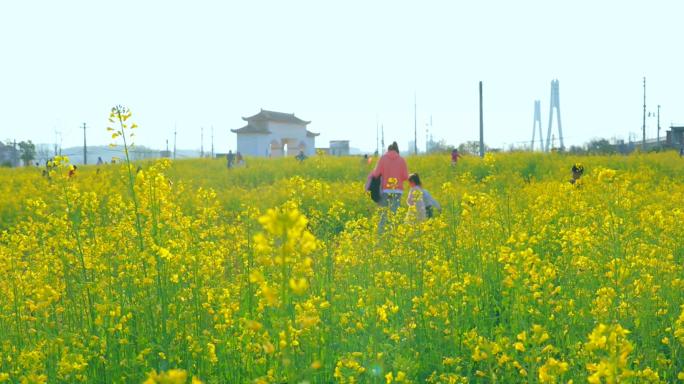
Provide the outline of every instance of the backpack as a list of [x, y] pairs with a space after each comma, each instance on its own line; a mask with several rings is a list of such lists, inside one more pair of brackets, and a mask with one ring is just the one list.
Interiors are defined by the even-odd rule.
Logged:
[[370, 196], [373, 201], [377, 203], [381, 202], [381, 187], [382, 177], [380, 176], [375, 177], [369, 176], [369, 181], [367, 189], [370, 192]]

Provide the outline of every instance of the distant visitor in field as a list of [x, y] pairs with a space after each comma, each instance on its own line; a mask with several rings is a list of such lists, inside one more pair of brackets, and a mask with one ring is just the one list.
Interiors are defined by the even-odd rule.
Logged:
[[226, 155], [227, 159], [227, 165], [228, 169], [234, 168], [233, 167], [235, 159], [235, 155], [232, 152], [232, 150], [229, 150], [228, 154]]
[[300, 151], [298, 155], [295, 157], [299, 162], [303, 162], [307, 157], [304, 153], [303, 151]]
[[578, 163], [575, 163], [572, 167], [572, 178], [570, 181], [571, 184], [574, 184], [580, 179], [584, 172], [584, 168], [582, 164]]
[[[388, 148], [387, 152], [380, 158], [375, 168], [370, 175], [374, 178], [381, 177], [382, 192], [378, 204], [382, 207], [387, 207], [390, 213], [395, 213], [400, 204], [404, 183], [408, 178], [408, 170], [406, 162], [400, 155], [397, 142], [393, 142]], [[379, 231], [382, 232], [387, 218], [387, 210], [383, 210], [379, 226]]]
[[75, 165], [71, 165], [69, 169], [68, 176], [70, 178], [74, 177], [76, 174], [77, 166]]
[[457, 164], [458, 160], [461, 156], [457, 149], [454, 148], [451, 153], [451, 165], [454, 166]]
[[[434, 217], [435, 212], [441, 209], [439, 204], [431, 195], [427, 190], [422, 187], [422, 183], [420, 177], [417, 173], [409, 175], [408, 180], [410, 188], [408, 194], [407, 203], [409, 207], [409, 216], [415, 215], [416, 221], [424, 221], [425, 219]], [[411, 209], [413, 206], [415, 210]]]
[[98, 157], [97, 164], [98, 165], [102, 165], [103, 163], [102, 157]]
[[240, 151], [238, 151], [236, 157], [237, 165], [240, 166], [244, 165], [244, 160], [242, 155]]

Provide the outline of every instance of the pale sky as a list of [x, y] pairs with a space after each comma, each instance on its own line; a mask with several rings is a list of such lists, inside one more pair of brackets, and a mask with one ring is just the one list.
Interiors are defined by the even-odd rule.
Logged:
[[[327, 147], [329, 140], [350, 139], [352, 147], [375, 150], [376, 115], [385, 128], [385, 142], [397, 140], [402, 151], [413, 137], [413, 96], [417, 93], [419, 146], [424, 147], [426, 123], [433, 117], [433, 135], [454, 144], [478, 139], [478, 81], [484, 81], [485, 142], [497, 147], [531, 140], [534, 99], [541, 99], [544, 136], [548, 125], [550, 80], [559, 78], [562, 121], [566, 145], [583, 143], [596, 136], [627, 138], [631, 131], [641, 137], [642, 77], [647, 76], [648, 110], [655, 112], [660, 103], [662, 136], [670, 123], [684, 124], [683, 21], [684, 1], [552, 1], [548, 0], [494, 1], [198, 1], [0, 0], [0, 139], [30, 139], [37, 143], [55, 143], [55, 131], [62, 131], [64, 147], [82, 145], [81, 123], [88, 123], [88, 144], [109, 144], [105, 128], [110, 107], [116, 104], [129, 105], [140, 128], [136, 143], [160, 149], [178, 127], [178, 148], [200, 149], [200, 127], [205, 127], [205, 150], [210, 147], [210, 130], [213, 125], [217, 152], [235, 148], [236, 138], [228, 129], [242, 127], [241, 117], [257, 113], [260, 108], [292, 113], [312, 122], [308, 129], [319, 133], [317, 147]], [[648, 119], [647, 136], [656, 137], [656, 120]]]

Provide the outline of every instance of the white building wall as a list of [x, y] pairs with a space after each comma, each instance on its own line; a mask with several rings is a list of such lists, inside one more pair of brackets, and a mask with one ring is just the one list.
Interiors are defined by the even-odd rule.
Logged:
[[[307, 137], [305, 125], [276, 122], [268, 122], [268, 128], [272, 133], [272, 134], [268, 141], [269, 143], [273, 140], [280, 142], [285, 139], [289, 139], [288, 151], [288, 155], [296, 155], [299, 151], [299, 143], [303, 143], [306, 147], [304, 151], [306, 155], [310, 156], [315, 154], [315, 138], [311, 137]], [[290, 144], [295, 143], [294, 149]]]
[[283, 138], [304, 138], [306, 135], [306, 126], [304, 125], [276, 122], [268, 122], [268, 130], [275, 134], [279, 135]]
[[311, 156], [315, 155], [315, 137], [307, 137], [305, 142], [307, 143], [307, 149], [305, 152], [305, 153], [307, 156]]
[[237, 151], [246, 156], [257, 156], [262, 157], [272, 155], [276, 157], [284, 154], [279, 151], [271, 151], [271, 142], [275, 140], [280, 146], [285, 139], [288, 144], [288, 150], [286, 155], [294, 156], [299, 153], [299, 144], [303, 142], [306, 147], [304, 152], [308, 156], [315, 155], [315, 137], [307, 137], [305, 125], [276, 122], [268, 122], [267, 128], [272, 134], [237, 134]]
[[237, 134], [237, 151], [239, 152], [244, 156], [264, 156], [264, 151], [260, 151], [260, 141], [262, 141], [269, 136], [268, 135], [254, 134]]
[[257, 154], [256, 156], [264, 157], [268, 157], [270, 153], [270, 149], [271, 135], [259, 135], [256, 147], [257, 149]]

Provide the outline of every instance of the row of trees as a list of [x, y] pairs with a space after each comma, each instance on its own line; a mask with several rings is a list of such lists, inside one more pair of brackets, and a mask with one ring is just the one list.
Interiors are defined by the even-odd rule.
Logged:
[[18, 156], [25, 166], [28, 166], [36, 157], [36, 145], [30, 140], [26, 141], [22, 141], [17, 144], [18, 150], [8, 139], [7, 144], [3, 145], [0, 141], [0, 146], [6, 153], [2, 156], [3, 160], [2, 166], [12, 166]]
[[[479, 154], [479, 141], [467, 141], [458, 145], [457, 147], [446, 143], [446, 140], [442, 139], [431, 143], [429, 153], [450, 153], [454, 149], [458, 149], [460, 153], [474, 154], [472, 155]], [[499, 151], [486, 145], [485, 142], [485, 151]]]
[[[581, 146], [573, 145], [566, 148], [564, 152], [575, 154], [607, 154], [628, 153], [634, 150], [636, 146], [634, 143], [626, 144], [612, 144], [606, 139], [594, 139]], [[430, 153], [450, 153], [455, 147], [462, 153], [471, 154], [475, 155], [479, 154], [479, 141], [467, 141], [458, 145], [457, 147], [446, 143], [447, 142], [443, 139], [436, 142], [431, 143]], [[529, 150], [529, 148], [511, 146], [508, 151], [524, 151]], [[488, 147], [485, 143], [485, 152], [498, 152], [502, 149]]]

